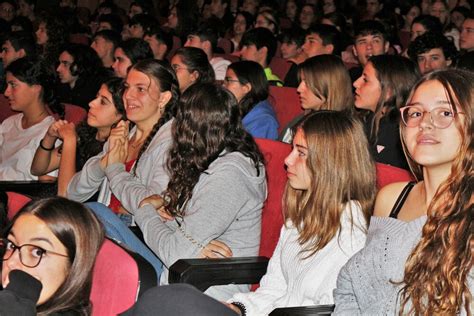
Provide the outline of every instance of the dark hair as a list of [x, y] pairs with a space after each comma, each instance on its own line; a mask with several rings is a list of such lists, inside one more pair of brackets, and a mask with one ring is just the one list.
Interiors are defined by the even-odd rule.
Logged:
[[158, 131], [162, 126], [176, 115], [176, 105], [180, 97], [179, 86], [175, 73], [168, 63], [166, 62], [153, 59], [146, 59], [139, 62], [132, 66], [132, 69], [147, 75], [150, 79], [155, 81], [161, 92], [169, 91], [171, 94], [171, 98], [166, 105], [163, 113], [158, 121], [154, 125], [150, 133], [144, 142], [137, 156], [133, 171], [135, 173], [140, 157], [144, 153]]
[[101, 37], [105, 40], [112, 43], [113, 45], [113, 52], [115, 49], [119, 44], [121, 40], [120, 34], [113, 30], [109, 30], [105, 29], [97, 32], [94, 34], [93, 39], [98, 38], [96, 37]]
[[26, 31], [24, 32], [32, 33], [33, 31], [33, 24], [29, 18], [28, 17], [20, 16], [16, 16], [10, 23], [13, 30], [13, 26], [16, 26], [21, 28], [21, 31]]
[[[246, 22], [246, 30], [250, 29], [253, 26], [255, 19], [253, 15], [246, 11], [240, 11], [236, 13], [236, 18], [238, 14], [239, 15], [242, 15], [244, 18]], [[234, 20], [235, 22], [235, 19]]]
[[262, 47], [266, 47], [267, 49], [266, 64], [268, 65], [274, 56], [276, 52], [277, 45], [277, 41], [273, 33], [269, 30], [265, 28], [259, 27], [260, 28], [255, 28], [245, 32], [240, 43], [241, 46], [255, 45], [257, 49], [261, 49]]
[[227, 68], [233, 70], [237, 77], [241, 85], [250, 84], [252, 89], [243, 97], [239, 103], [240, 112], [243, 118], [257, 103], [267, 99], [269, 94], [269, 84], [262, 66], [256, 62], [252, 61], [240, 61], [232, 63]]
[[442, 49], [445, 59], [454, 61], [458, 54], [455, 45], [447, 38], [443, 34], [431, 32], [427, 32], [417, 37], [409, 46], [408, 52], [409, 57], [415, 62], [417, 62], [418, 55], [428, 52], [429, 50], [437, 48]]
[[168, 32], [163, 31], [161, 27], [159, 25], [155, 25], [145, 32], [145, 35], [148, 36], [154, 37], [160, 42], [166, 45], [167, 49], [166, 53], [165, 51], [165, 56], [172, 49], [173, 45], [173, 36]]
[[19, 80], [29, 85], [39, 85], [43, 88], [40, 96], [43, 103], [45, 103], [53, 113], [57, 113], [62, 117], [64, 117], [64, 106], [60, 103], [56, 97], [55, 92], [56, 80], [53, 72], [42, 63], [37, 60], [28, 58], [21, 58], [14, 61], [5, 69], [5, 73], [9, 72]]
[[113, 31], [118, 32], [116, 33], [121, 33], [123, 27], [123, 23], [120, 17], [116, 14], [103, 14], [98, 17], [98, 23], [102, 23], [101, 22], [105, 23], [109, 23]]
[[[76, 159], [76, 170], [81, 170], [88, 159], [100, 153], [103, 147], [103, 143], [96, 140], [97, 129], [88, 125], [87, 121], [83, 121], [77, 125], [76, 130], [78, 137], [77, 155], [79, 159]], [[122, 97], [123, 93], [123, 79], [114, 77], [107, 80], [103, 83], [112, 95], [112, 101], [117, 112], [121, 115], [121, 119], [126, 120], [126, 113]]]
[[443, 26], [438, 18], [430, 15], [420, 15], [413, 20], [412, 25], [416, 23], [423, 25], [423, 26], [427, 32], [430, 31], [436, 33], [442, 33], [443, 27]]
[[308, 29], [306, 34], [308, 35], [313, 34], [317, 34], [321, 38], [323, 45], [333, 45], [333, 54], [339, 56], [341, 55], [342, 45], [341, 34], [338, 29], [334, 26], [325, 24], [316, 24]]
[[263, 158], [252, 136], [243, 129], [237, 101], [230, 91], [220, 85], [208, 83], [191, 85], [183, 94], [178, 105], [176, 119], [172, 125], [173, 143], [168, 156], [167, 165], [170, 175], [170, 180], [164, 196], [167, 203], [166, 207], [171, 214], [178, 216], [184, 216], [186, 203], [192, 198], [192, 192], [199, 179], [200, 175], [206, 171], [211, 163], [220, 157], [223, 153], [239, 152], [252, 160], [258, 174], [260, 166], [263, 162]]
[[17, 51], [21, 49], [25, 50], [25, 55], [31, 58], [36, 55], [36, 49], [35, 40], [32, 34], [28, 32], [22, 31], [15, 31], [17, 32], [12, 32], [6, 35], [5, 41], [9, 41], [13, 48]]
[[199, 10], [197, 7], [196, 2], [192, 1], [185, 1], [181, 0], [173, 7], [176, 8], [177, 25], [174, 31], [175, 35], [181, 39], [182, 43], [184, 43], [185, 39], [188, 34], [195, 26], [198, 20], [198, 16]]
[[158, 21], [155, 18], [148, 14], [136, 14], [130, 19], [129, 26], [136, 25], [140, 25], [143, 29], [144, 34], [145, 34], [151, 30], [154, 26], [158, 25]]
[[79, 44], [70, 44], [65, 47], [64, 52], [66, 52], [73, 57], [73, 62], [70, 66], [70, 71], [73, 76], [84, 76], [89, 77], [95, 75], [102, 68], [102, 63], [100, 59], [94, 49], [87, 45]]
[[368, 20], [360, 23], [356, 26], [354, 34], [354, 39], [358, 39], [356, 38], [360, 36], [375, 35], [381, 35], [384, 40], [384, 41], [388, 41], [388, 33], [383, 23], [373, 20]]
[[133, 6], [137, 6], [141, 8], [143, 12], [143, 14], [153, 14], [153, 10], [154, 8], [153, 3], [152, 1], [138, 0], [136, 1], [132, 1], [129, 7], [130, 8]]
[[283, 30], [279, 37], [280, 44], [281, 43], [293, 43], [297, 45], [297, 47], [301, 47], [304, 44], [305, 40], [305, 36], [303, 32], [299, 29], [295, 28], [293, 28], [289, 29]]
[[50, 299], [36, 308], [39, 315], [47, 315], [62, 311], [73, 310], [81, 315], [89, 315], [91, 308], [89, 298], [91, 289], [93, 265], [97, 254], [104, 240], [104, 233], [102, 225], [92, 212], [80, 203], [59, 197], [50, 198], [32, 201], [25, 205], [13, 218], [12, 223], [25, 214], [31, 214], [42, 220], [63, 245], [66, 248], [70, 263], [69, 271], [64, 282]]
[[198, 37], [202, 42], [205, 41], [209, 41], [211, 45], [211, 46], [213, 52], [217, 47], [218, 37], [218, 33], [216, 29], [211, 25], [208, 23], [202, 23], [196, 28], [190, 31], [189, 35], [194, 35]]
[[48, 67], [56, 68], [53, 66], [57, 64], [58, 57], [68, 40], [69, 32], [66, 24], [61, 17], [47, 13], [43, 13], [38, 20], [38, 25], [44, 23], [46, 30], [48, 40], [45, 45], [41, 48], [42, 58]]
[[148, 43], [142, 39], [136, 38], [132, 38], [127, 40], [120, 43], [117, 47], [122, 49], [124, 53], [130, 60], [132, 65], [142, 60], [153, 58], [153, 53]]
[[188, 68], [189, 71], [192, 72], [197, 71], [199, 75], [195, 83], [213, 83], [215, 80], [215, 74], [213, 69], [208, 60], [207, 56], [203, 50], [198, 48], [192, 47], [183, 47], [175, 51], [175, 56], [178, 55], [180, 56], [183, 62]]

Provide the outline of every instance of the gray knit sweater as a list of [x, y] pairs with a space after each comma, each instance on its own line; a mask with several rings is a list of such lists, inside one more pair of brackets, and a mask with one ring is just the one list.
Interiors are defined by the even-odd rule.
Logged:
[[[372, 217], [365, 247], [351, 258], [341, 270], [337, 282], [337, 288], [334, 292], [336, 308], [333, 315], [398, 315], [400, 306], [399, 293], [401, 285], [393, 283], [400, 282], [403, 278], [406, 260], [420, 240], [422, 228], [426, 221], [427, 217], [423, 216], [409, 222], [405, 222], [394, 218], [386, 217]], [[468, 282], [471, 293], [474, 293], [472, 270]]]

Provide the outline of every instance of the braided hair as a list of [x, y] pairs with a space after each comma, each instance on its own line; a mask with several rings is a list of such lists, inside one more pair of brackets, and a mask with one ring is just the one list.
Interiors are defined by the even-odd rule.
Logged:
[[135, 175], [140, 158], [147, 149], [149, 145], [160, 128], [167, 122], [173, 118], [176, 114], [177, 101], [178, 101], [180, 95], [178, 82], [175, 74], [171, 67], [165, 62], [153, 59], [147, 59], [138, 62], [131, 68], [137, 71], [146, 74], [151, 79], [155, 80], [161, 92], [170, 91], [172, 96], [166, 105], [163, 113], [158, 121], [154, 125], [150, 133], [145, 140], [137, 156], [136, 162], [133, 169], [133, 174]]

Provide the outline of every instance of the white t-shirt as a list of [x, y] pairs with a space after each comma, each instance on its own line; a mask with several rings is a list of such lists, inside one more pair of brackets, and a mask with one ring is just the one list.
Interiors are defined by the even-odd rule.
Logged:
[[220, 81], [224, 80], [227, 68], [231, 63], [230, 61], [225, 59], [221, 57], [213, 57], [210, 61], [210, 63], [214, 70], [216, 80]]
[[30, 171], [33, 158], [40, 142], [46, 133], [50, 125], [55, 121], [52, 116], [48, 116], [39, 123], [26, 129], [23, 128], [21, 123], [23, 116], [23, 112], [9, 117], [0, 124], [0, 180], [37, 180], [37, 177], [32, 175]]

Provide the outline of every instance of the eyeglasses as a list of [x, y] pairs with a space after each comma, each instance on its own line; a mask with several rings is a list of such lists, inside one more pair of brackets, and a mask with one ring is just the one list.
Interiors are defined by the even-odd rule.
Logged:
[[30, 244], [24, 244], [20, 246], [15, 245], [14, 243], [7, 239], [0, 239], [0, 253], [3, 257], [3, 261], [9, 260], [17, 249], [19, 253], [20, 262], [25, 266], [31, 268], [35, 268], [40, 264], [41, 260], [45, 254], [51, 255], [55, 255], [63, 257], [68, 257], [70, 256], [47, 250], [46, 250], [38, 246]]
[[232, 79], [231, 77], [225, 77], [224, 80], [225, 83], [229, 83], [234, 82], [240, 83], [240, 81], [236, 79]]
[[430, 120], [433, 125], [437, 128], [441, 129], [448, 128], [452, 123], [457, 114], [465, 114], [462, 112], [455, 112], [451, 109], [442, 107], [435, 108], [430, 111], [424, 111], [423, 107], [417, 106], [405, 106], [400, 109], [402, 121], [408, 127], [418, 127], [423, 120], [426, 112], [430, 114]]
[[177, 64], [174, 64], [171, 66], [174, 71], [176, 72], [181, 69], [188, 70], [188, 68], [183, 66], [181, 66]]

